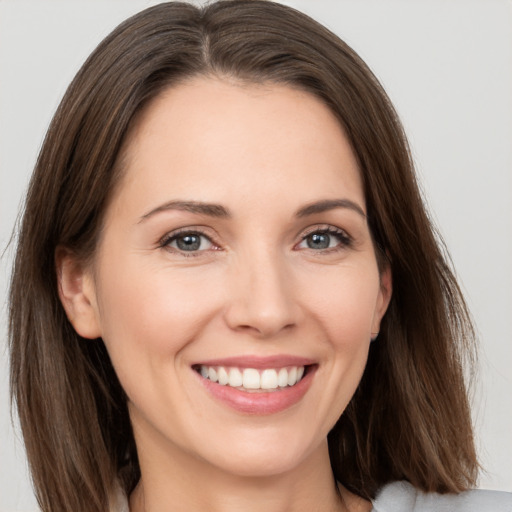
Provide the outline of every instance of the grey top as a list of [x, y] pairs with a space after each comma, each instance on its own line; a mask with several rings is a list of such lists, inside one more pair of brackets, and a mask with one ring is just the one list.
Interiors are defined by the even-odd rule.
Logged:
[[448, 494], [424, 493], [413, 487], [409, 482], [395, 482], [385, 485], [379, 492], [373, 504], [373, 512], [512, 512], [512, 493], [499, 491], [472, 490], [456, 494]]
[[[388, 484], [381, 489], [373, 503], [372, 512], [512, 512], [512, 493], [497, 491], [472, 490], [457, 494], [447, 494], [443, 495], [432, 493], [424, 493], [414, 488], [410, 483], [401, 481]], [[130, 512], [126, 497], [120, 493], [118, 503], [113, 512]]]

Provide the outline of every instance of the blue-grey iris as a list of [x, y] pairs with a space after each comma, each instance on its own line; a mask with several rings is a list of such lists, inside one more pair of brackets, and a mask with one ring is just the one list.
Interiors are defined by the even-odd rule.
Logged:
[[201, 236], [193, 234], [189, 234], [176, 238], [176, 244], [179, 249], [185, 251], [194, 251], [199, 249], [201, 244]]
[[330, 235], [323, 233], [315, 233], [307, 236], [307, 244], [309, 248], [314, 249], [325, 249], [329, 247], [330, 243]]

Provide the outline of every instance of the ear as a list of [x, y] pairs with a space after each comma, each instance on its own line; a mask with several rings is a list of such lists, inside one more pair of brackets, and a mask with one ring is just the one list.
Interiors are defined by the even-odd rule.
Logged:
[[375, 312], [372, 325], [372, 333], [378, 333], [380, 329], [380, 323], [389, 305], [392, 294], [392, 275], [390, 265], [386, 264], [380, 275], [380, 288], [377, 300]]
[[78, 334], [85, 338], [95, 339], [101, 337], [101, 333], [95, 286], [91, 269], [80, 261], [74, 253], [64, 247], [58, 247], [55, 253], [59, 297], [69, 320]]

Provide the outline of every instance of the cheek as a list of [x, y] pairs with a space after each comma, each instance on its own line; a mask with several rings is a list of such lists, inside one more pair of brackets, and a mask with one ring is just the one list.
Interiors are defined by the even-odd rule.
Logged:
[[331, 344], [343, 350], [357, 349], [360, 344], [369, 341], [379, 293], [379, 279], [378, 272], [371, 267], [360, 268], [343, 267], [318, 281], [310, 289], [308, 301], [313, 315], [323, 327]]
[[317, 411], [323, 411], [323, 420], [321, 432], [327, 434], [338, 420], [353, 396], [361, 379], [367, 362], [372, 322], [379, 292], [379, 275], [374, 265], [350, 266], [346, 265], [328, 269], [324, 275], [317, 273], [315, 285], [309, 287], [309, 293], [304, 295], [304, 301], [308, 296], [309, 317], [313, 320], [317, 335], [317, 346], [321, 347], [322, 358], [319, 373], [322, 384], [322, 393], [318, 400]]
[[99, 305], [103, 338], [113, 361], [119, 372], [123, 372], [125, 367], [135, 367], [142, 371], [145, 362], [150, 362], [152, 366], [168, 363], [173, 358], [178, 357], [181, 350], [196, 336], [215, 313], [217, 302], [214, 288], [208, 279], [198, 279], [197, 273], [173, 272], [142, 265], [119, 265], [101, 279], [102, 286]]

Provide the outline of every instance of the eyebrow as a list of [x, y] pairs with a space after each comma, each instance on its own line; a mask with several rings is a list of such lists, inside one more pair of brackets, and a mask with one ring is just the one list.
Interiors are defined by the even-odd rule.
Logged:
[[227, 209], [221, 205], [217, 204], [192, 201], [174, 200], [161, 205], [153, 209], [141, 216], [139, 223], [144, 221], [154, 215], [161, 212], [171, 210], [187, 211], [187, 212], [209, 216], [219, 218], [228, 218], [232, 216]]
[[[231, 213], [223, 206], [218, 204], [195, 201], [173, 200], [165, 203], [153, 209], [141, 216], [139, 223], [144, 221], [152, 216], [161, 212], [171, 210], [186, 211], [191, 213], [204, 215], [217, 218], [231, 218]], [[331, 200], [321, 200], [302, 207], [296, 212], [295, 216], [300, 218], [324, 212], [338, 208], [346, 208], [354, 211], [366, 219], [366, 215], [361, 207], [356, 203], [347, 199], [333, 199]]]
[[307, 216], [325, 212], [337, 208], [344, 208], [352, 210], [361, 215], [365, 220], [367, 217], [363, 209], [356, 203], [347, 199], [333, 199], [331, 200], [323, 200], [309, 204], [301, 208], [296, 212], [296, 216], [300, 218]]

